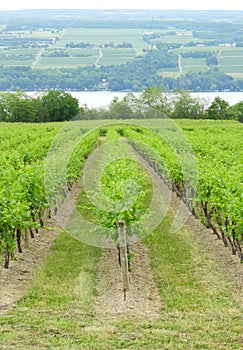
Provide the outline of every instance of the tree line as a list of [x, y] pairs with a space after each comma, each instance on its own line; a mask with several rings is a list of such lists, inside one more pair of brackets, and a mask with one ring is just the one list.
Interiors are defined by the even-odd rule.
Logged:
[[69, 93], [62, 90], [51, 90], [45, 93], [41, 93], [31, 96], [20, 90], [16, 92], [6, 92], [0, 93], [0, 121], [5, 122], [48, 122], [67, 121], [72, 119], [77, 116], [81, 119], [87, 120], [108, 119], [130, 119], [161, 118], [165, 117], [180, 119], [211, 119], [215, 120], [220, 119], [224, 120], [229, 119], [243, 122], [243, 101], [230, 106], [228, 102], [217, 96], [211, 104], [206, 100], [191, 97], [188, 91], [178, 91], [173, 94], [164, 93], [161, 88], [155, 87], [149, 87], [137, 97], [132, 93], [128, 93], [121, 101], [116, 97], [113, 98], [108, 109], [100, 109], [90, 108], [85, 105], [80, 106], [78, 99], [74, 97]]
[[102, 66], [98, 68], [93, 65], [84, 67], [52, 69], [34, 69], [27, 67], [6, 67], [0, 66], [0, 90], [3, 91], [19, 89], [29, 91], [59, 89], [78, 91], [97, 91], [101, 90], [101, 83], [105, 79], [107, 83], [107, 89], [111, 91], [142, 91], [151, 86], [163, 86], [169, 91], [173, 91], [177, 88], [181, 90], [200, 91], [243, 91], [243, 79], [235, 79], [231, 76], [224, 73], [215, 66], [217, 62], [207, 62], [212, 65], [207, 71], [201, 71], [189, 72], [177, 78], [167, 77], [163, 77], [158, 73], [161, 68], [178, 68], [178, 56], [170, 52], [165, 52], [151, 51], [144, 56], [138, 57], [131, 61], [124, 64], [118, 65]]
[[71, 94], [64, 91], [51, 90], [47, 93], [43, 94], [39, 94], [36, 96], [31, 96], [20, 90], [16, 92], [6, 92], [0, 93], [0, 121], [7, 122], [49, 122], [69, 120], [81, 112], [78, 99], [74, 98]]

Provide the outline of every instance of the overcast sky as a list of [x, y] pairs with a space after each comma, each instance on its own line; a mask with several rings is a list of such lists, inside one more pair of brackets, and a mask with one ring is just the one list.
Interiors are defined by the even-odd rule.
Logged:
[[107, 0], [69, 0], [65, 1], [61, 0], [23, 0], [1, 0], [0, 7], [0, 11], [8, 10], [31, 9], [58, 9], [62, 8], [71, 9], [175, 9], [208, 10], [216, 9], [217, 10], [243, 10], [243, 2], [239, 0], [212, 0], [196, 1], [192, 2], [192, 0], [171, 0], [167, 1], [161, 0]]

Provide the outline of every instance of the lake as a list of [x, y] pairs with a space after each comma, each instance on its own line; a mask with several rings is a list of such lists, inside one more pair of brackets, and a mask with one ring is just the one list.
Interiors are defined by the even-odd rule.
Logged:
[[[80, 105], [86, 104], [90, 108], [95, 108], [108, 106], [113, 98], [117, 96], [120, 101], [127, 95], [127, 92], [100, 91], [96, 91], [92, 92], [88, 91], [84, 91], [80, 92], [70, 92], [72, 96], [78, 98]], [[195, 98], [197, 97], [201, 99], [202, 98], [206, 98], [211, 103], [214, 99], [214, 98], [218, 96], [226, 101], [231, 105], [243, 101], [243, 92], [202, 92], [198, 93], [191, 93], [191, 96]], [[134, 93], [135, 96], [139, 95], [139, 93]]]
[[[74, 97], [78, 99], [81, 106], [86, 104], [90, 108], [94, 108], [105, 107], [109, 106], [110, 103], [114, 97], [118, 97], [119, 100], [122, 100], [129, 92], [115, 91], [84, 91], [76, 92], [78, 91], [71, 92], [73, 91], [67, 91]], [[243, 92], [194, 92], [190, 94], [193, 98], [206, 99], [211, 103], [214, 99], [214, 98], [218, 96], [226, 101], [231, 105], [235, 104], [243, 100]], [[28, 92], [29, 95], [35, 95], [37, 92]], [[135, 92], [134, 95], [137, 96], [141, 93]], [[169, 94], [171, 93], [166, 93]]]

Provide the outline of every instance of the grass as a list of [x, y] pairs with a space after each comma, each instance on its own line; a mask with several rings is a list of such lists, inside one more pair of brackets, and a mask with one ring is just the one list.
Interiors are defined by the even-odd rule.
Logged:
[[93, 300], [95, 293], [96, 274], [100, 253], [100, 249], [87, 246], [76, 241], [64, 233], [59, 236], [52, 249], [51, 254], [40, 269], [29, 292], [7, 316], [0, 318], [0, 349], [107, 349], [166, 349], [171, 350], [188, 349], [200, 349], [223, 350], [242, 349], [243, 344], [242, 331], [242, 306], [240, 302], [240, 297], [223, 275], [221, 270], [211, 261], [193, 237], [192, 232], [186, 227], [176, 234], [169, 231], [174, 213], [170, 212], [160, 226], [144, 242], [149, 248], [151, 263], [153, 272], [163, 304], [163, 310], [158, 320], [134, 317], [98, 318], [94, 311]]

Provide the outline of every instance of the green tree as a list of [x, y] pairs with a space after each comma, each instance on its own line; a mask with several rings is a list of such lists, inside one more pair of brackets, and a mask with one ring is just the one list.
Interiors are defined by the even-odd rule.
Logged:
[[206, 112], [207, 118], [210, 119], [232, 119], [232, 114], [230, 110], [230, 106], [228, 102], [224, 100], [219, 97], [215, 97], [214, 101], [212, 103], [208, 108]]
[[38, 112], [36, 104], [36, 99], [28, 95], [24, 92], [20, 90], [16, 92], [12, 92], [2, 93], [0, 96], [0, 121], [17, 122], [34, 122], [38, 121]]
[[43, 117], [43, 121], [47, 122], [52, 121], [62, 121], [69, 120], [76, 116], [80, 112], [78, 99], [73, 97], [71, 94], [64, 91], [50, 90], [47, 94], [42, 97]]
[[233, 120], [234, 119], [235, 119], [243, 123], [243, 101], [241, 101], [237, 103], [229, 108], [231, 113], [232, 113]]
[[218, 60], [216, 56], [213, 56], [206, 58], [205, 62], [207, 66], [217, 66], [218, 64]]
[[110, 113], [111, 119], [129, 119], [133, 117], [133, 111], [126, 101], [126, 100], [119, 101], [117, 97], [114, 97], [111, 102], [109, 111]]
[[178, 95], [177, 96], [174, 101], [174, 105], [172, 115], [173, 118], [197, 119], [201, 119], [205, 118], [205, 104], [196, 99], [191, 97], [188, 91], [179, 91]]
[[171, 114], [171, 104], [166, 94], [163, 94], [163, 88], [153, 87], [149, 87], [143, 92], [141, 96], [141, 101], [144, 107], [150, 107], [154, 108], [164, 114], [168, 116], [172, 115]]

